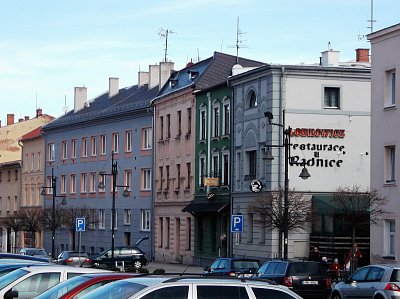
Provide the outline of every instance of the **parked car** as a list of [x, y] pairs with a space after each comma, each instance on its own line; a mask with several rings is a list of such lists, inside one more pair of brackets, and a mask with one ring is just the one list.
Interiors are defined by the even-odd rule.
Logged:
[[331, 282], [326, 268], [322, 263], [313, 261], [291, 260], [272, 260], [263, 264], [257, 272], [258, 277], [275, 281], [279, 284], [287, 286], [290, 289], [304, 298], [316, 297], [321, 298], [327, 298], [331, 290]]
[[[141, 238], [136, 242], [135, 246], [118, 246], [114, 247], [114, 262], [119, 265], [123, 264], [125, 268], [134, 267], [132, 268], [139, 269], [143, 267], [141, 266], [147, 265], [148, 261], [144, 253], [138, 246], [141, 242], [148, 239], [150, 237], [146, 236]], [[112, 265], [112, 252], [111, 248], [104, 251], [98, 255], [93, 257], [92, 259], [94, 266], [101, 268], [108, 269], [113, 268], [117, 265]]]
[[85, 274], [74, 277], [54, 286], [41, 294], [34, 299], [74, 299], [79, 298], [93, 290], [114, 281], [123, 279], [130, 278], [137, 276], [139, 274], [127, 273], [93, 273], [89, 274]]
[[355, 297], [359, 299], [365, 298], [374, 299], [392, 299], [400, 297], [400, 265], [394, 265], [386, 264], [384, 265], [370, 265], [360, 268], [342, 282], [337, 283], [334, 287], [331, 294], [331, 299], [341, 299]]
[[53, 286], [67, 279], [86, 273], [105, 272], [102, 270], [91, 268], [80, 268], [56, 265], [48, 266], [29, 266], [17, 269], [1, 277], [0, 282], [0, 298], [9, 299], [13, 298], [26, 299], [35, 297]]
[[40, 257], [26, 255], [20, 254], [4, 253], [0, 253], [0, 261], [3, 259], [12, 259], [27, 260], [44, 262], [48, 262], [49, 261], [49, 257], [44, 258]]
[[51, 258], [47, 251], [43, 248], [22, 248], [19, 253], [23, 255], [25, 255], [37, 257], [45, 259], [47, 259], [47, 261], [50, 261]]
[[203, 269], [205, 270], [204, 275], [215, 276], [239, 276], [239, 275], [248, 277], [256, 273], [260, 266], [260, 261], [256, 259], [240, 258], [217, 258], [211, 265], [210, 267]]
[[96, 299], [100, 298], [115, 299], [155, 298], [176, 299], [190, 299], [194, 298], [201, 299], [237, 299], [260, 298], [302, 299], [302, 298], [282, 285], [269, 284], [263, 281], [257, 281], [253, 279], [241, 279], [229, 277], [188, 277], [182, 276], [169, 278], [167, 277], [151, 277], [147, 276], [121, 280], [108, 284], [93, 291], [80, 298], [83, 299]]
[[89, 257], [87, 253], [83, 252], [73, 251], [62, 251], [54, 261], [56, 264], [72, 266], [77, 267], [92, 267], [93, 265], [92, 261]]
[[0, 265], [0, 278], [5, 275], [17, 269], [22, 268], [28, 266], [37, 266], [54, 265], [51, 263], [24, 260], [6, 259], [2, 259]]

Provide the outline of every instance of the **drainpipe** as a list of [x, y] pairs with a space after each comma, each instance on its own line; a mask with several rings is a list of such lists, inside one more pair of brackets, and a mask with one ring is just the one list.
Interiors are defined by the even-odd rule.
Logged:
[[[285, 68], [283, 65], [281, 68], [280, 81], [279, 102], [280, 122], [281, 124], [283, 120], [283, 125], [285, 125], [284, 122], [284, 118], [282, 121], [283, 114], [282, 116], [283, 110], [284, 104], [283, 106], [284, 96], [284, 86]], [[278, 179], [279, 189], [282, 190], [282, 165], [284, 157], [284, 153], [282, 151], [280, 147], [279, 149], [279, 153], [278, 174]], [[279, 251], [279, 256], [282, 257], [282, 250], [283, 246], [282, 239], [283, 231], [280, 227], [279, 232], [279, 240], [278, 244], [279, 248], [278, 253]], [[282, 131], [286, 129], [283, 127], [284, 126], [279, 126], [279, 137], [284, 136]], [[285, 106], [286, 108], [286, 104], [285, 102]], [[284, 142], [284, 140], [281, 141]]]
[[[151, 211], [152, 226], [150, 237], [151, 243], [151, 255], [150, 260], [153, 261], [155, 260], [155, 227], [156, 220], [155, 217], [155, 211], [154, 213], [155, 208], [154, 205], [157, 187], [153, 185], [152, 188], [151, 207], [153, 207], [149, 210]], [[153, 133], [152, 139], [153, 144], [152, 151], [153, 166], [152, 177], [152, 182], [154, 183], [155, 174], [157, 170], [156, 167], [156, 161], [155, 157], [156, 157], [155, 153], [156, 147], [156, 135], [157, 129], [155, 125], [156, 125], [156, 110], [153, 101], [152, 101], [150, 105], [152, 107], [153, 111], [152, 123]]]

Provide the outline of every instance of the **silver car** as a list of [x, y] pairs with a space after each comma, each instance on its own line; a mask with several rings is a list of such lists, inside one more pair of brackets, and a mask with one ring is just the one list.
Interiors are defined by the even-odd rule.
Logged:
[[332, 291], [331, 296], [332, 299], [337, 299], [354, 298], [361, 299], [365, 298], [372, 299], [391, 299], [400, 298], [400, 265], [392, 265], [386, 264], [384, 265], [371, 265], [360, 268], [344, 281], [336, 284]]

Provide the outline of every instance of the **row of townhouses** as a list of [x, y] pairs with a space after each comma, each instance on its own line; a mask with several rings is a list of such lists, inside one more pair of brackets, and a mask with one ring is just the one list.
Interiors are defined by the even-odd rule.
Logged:
[[[380, 126], [371, 125], [371, 71], [369, 49], [356, 49], [356, 60], [341, 63], [338, 50], [326, 49], [315, 65], [268, 64], [216, 52], [209, 58], [176, 71], [171, 61], [149, 66], [148, 72], [139, 72], [137, 85], [120, 88], [118, 78], [110, 78], [108, 92], [88, 101], [86, 87], [75, 87], [74, 109], [55, 119], [37, 112], [35, 124], [28, 129], [22, 126], [33, 121], [27, 118], [0, 128], [2, 144], [0, 151], [0, 216], [2, 228], [2, 251], [11, 251], [24, 246], [43, 246], [54, 254], [64, 250], [77, 249], [94, 254], [110, 248], [111, 244], [133, 246], [138, 240], [149, 237], [139, 244], [148, 258], [160, 261], [205, 265], [218, 256], [243, 256], [264, 259], [282, 256], [282, 244], [279, 231], [267, 225], [264, 211], [255, 205], [268, 192], [290, 186], [290, 192], [301, 194], [306, 208], [313, 211], [314, 218], [300, 230], [289, 231], [286, 247], [288, 257], [307, 258], [310, 246], [317, 245], [326, 256], [343, 258], [351, 245], [350, 229], [334, 211], [332, 196], [342, 186], [359, 186], [366, 191], [370, 186], [370, 160], [374, 170], [381, 169], [385, 178], [384, 191], [395, 190], [395, 140], [371, 142], [371, 126], [378, 139], [385, 137], [384, 128], [394, 124], [377, 121]], [[367, 224], [356, 228], [356, 241], [368, 257], [371, 249], [371, 260], [396, 259], [395, 217], [384, 219], [384, 235], [388, 231], [391, 238], [370, 245], [370, 229]], [[52, 211], [52, 228], [20, 232], [13, 228], [10, 218], [18, 211], [31, 211], [45, 208]], [[373, 58], [386, 57], [376, 45], [383, 35], [392, 35], [400, 29], [396, 26], [388, 32], [371, 34]], [[384, 67], [389, 83], [375, 83], [387, 92], [386, 84], [395, 84], [395, 64], [385, 63]], [[232, 214], [244, 217], [240, 233], [231, 233]], [[397, 95], [391, 88], [391, 102], [378, 113], [395, 113]], [[81, 234], [79, 244], [74, 221], [78, 217], [86, 218], [86, 229]], [[371, 185], [379, 190], [383, 187], [380, 177]], [[60, 211], [69, 212], [70, 219], [58, 217]], [[308, 171], [306, 181], [298, 175], [303, 171]], [[392, 116], [381, 116], [389, 123]], [[379, 225], [371, 230], [381, 229]]]

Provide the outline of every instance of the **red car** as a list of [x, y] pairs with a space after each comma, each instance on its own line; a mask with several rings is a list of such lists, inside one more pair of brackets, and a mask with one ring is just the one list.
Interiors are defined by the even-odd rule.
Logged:
[[86, 274], [74, 277], [54, 286], [41, 294], [34, 298], [39, 299], [48, 299], [52, 298], [67, 299], [72, 299], [79, 294], [79, 298], [80, 297], [89, 292], [97, 288], [113, 281], [134, 277], [138, 275], [133, 273], [121, 273], [110, 272], [106, 273], [102, 273]]

